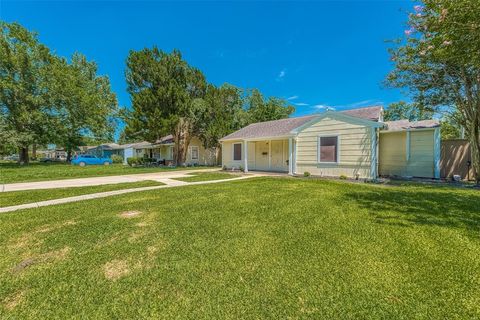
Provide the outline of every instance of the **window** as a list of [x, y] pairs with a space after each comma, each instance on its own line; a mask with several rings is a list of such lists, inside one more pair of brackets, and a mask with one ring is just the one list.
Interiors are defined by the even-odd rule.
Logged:
[[240, 143], [237, 143], [233, 144], [233, 159], [234, 161], [238, 161], [242, 160], [242, 144]]
[[199, 150], [198, 146], [192, 146], [191, 149], [191, 160], [198, 160], [199, 158]]
[[319, 137], [319, 153], [318, 157], [319, 162], [336, 163], [338, 162], [338, 136], [327, 136], [323, 137]]

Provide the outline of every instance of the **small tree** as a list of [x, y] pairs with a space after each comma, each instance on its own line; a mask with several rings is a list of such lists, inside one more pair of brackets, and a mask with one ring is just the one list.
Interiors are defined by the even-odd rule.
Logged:
[[455, 116], [456, 122], [464, 128], [472, 149], [472, 164], [476, 172], [476, 181], [480, 184], [480, 1], [462, 0], [423, 0], [424, 6], [417, 5], [409, 16], [409, 28], [405, 31], [406, 39], [391, 50], [392, 58], [395, 67], [388, 77], [388, 82], [395, 87], [407, 88], [419, 107], [432, 112], [449, 113]]

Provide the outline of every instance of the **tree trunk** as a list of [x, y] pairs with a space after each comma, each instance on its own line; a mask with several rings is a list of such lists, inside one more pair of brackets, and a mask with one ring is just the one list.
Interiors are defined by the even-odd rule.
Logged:
[[474, 170], [475, 176], [475, 180], [477, 185], [480, 185], [480, 132], [479, 125], [475, 123], [472, 126], [471, 131], [469, 135], [470, 144], [471, 148], [472, 164]]
[[217, 147], [219, 146], [215, 147], [215, 165], [218, 165], [221, 161], [220, 156], [221, 158], [221, 147]]
[[19, 164], [23, 165], [25, 164], [29, 164], [28, 146], [26, 147], [19, 147]]
[[37, 152], [36, 154], [37, 149], [37, 145], [34, 143], [32, 146], [32, 159], [35, 159], [36, 161], [37, 156]]
[[174, 134], [173, 133], [174, 139], [174, 159], [175, 165], [179, 166], [183, 166], [185, 165], [188, 149], [189, 144], [191, 139], [189, 122], [184, 118], [180, 118], [176, 127]]
[[69, 163], [71, 162], [72, 154], [72, 150], [68, 149], [70, 150], [67, 150], [67, 153], [66, 162]]

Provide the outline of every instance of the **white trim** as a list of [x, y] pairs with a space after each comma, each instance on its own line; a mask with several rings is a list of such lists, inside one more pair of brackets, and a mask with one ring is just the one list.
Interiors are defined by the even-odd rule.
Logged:
[[[232, 143], [232, 161], [242, 161], [243, 151], [243, 142], [234, 142], [236, 143]], [[233, 147], [237, 144], [240, 144], [241, 146], [241, 153], [240, 158], [239, 160], [235, 160], [235, 147]]]
[[251, 138], [244, 138], [246, 139], [241, 138], [221, 139], [218, 141], [222, 142], [241, 141], [245, 141], [254, 142], [259, 141], [278, 140], [286, 140], [291, 137], [293, 137], [296, 135], [292, 134], [287, 134], [289, 135], [275, 136], [266, 136]]
[[[332, 133], [330, 134], [318, 135], [317, 138], [317, 163], [320, 164], [339, 164], [340, 162], [340, 134], [336, 133]], [[336, 151], [336, 160], [338, 161], [330, 162], [321, 161], [320, 157], [321, 151], [320, 153], [321, 147], [321, 139], [322, 137], [326, 138], [327, 137], [335, 137], [337, 138]]]
[[269, 140], [268, 143], [269, 148], [268, 153], [268, 169], [271, 170], [271, 162], [272, 158], [271, 151], [271, 140]]
[[[293, 175], [293, 140], [294, 139], [290, 138], [288, 140], [288, 162], [289, 160], [288, 167], [288, 171], [289, 175]], [[283, 152], [282, 153], [283, 155]]]
[[298, 139], [294, 138], [293, 141], [293, 173], [296, 174], [297, 172], [297, 140]]
[[431, 128], [413, 128], [394, 130], [380, 130], [380, 134], [395, 133], [397, 133], [409, 131], [413, 132], [414, 131], [430, 131], [440, 127], [433, 127]]
[[410, 130], [407, 130], [406, 133], [406, 161], [408, 162], [410, 159], [411, 141], [411, 137]]
[[327, 117], [345, 122], [346, 122], [373, 127], [377, 127], [381, 128], [385, 126], [384, 123], [360, 118], [352, 116], [338, 112], [330, 111], [326, 111], [315, 118], [296, 128], [291, 131], [292, 134], [297, 134], [316, 123]]
[[244, 163], [244, 172], [247, 173], [248, 173], [248, 143], [246, 140], [244, 144], [243, 143], [244, 153], [243, 161]]
[[371, 128], [371, 158], [370, 175], [371, 179], [375, 180], [377, 177], [377, 129], [375, 128]]
[[434, 132], [434, 178], [436, 179], [440, 179], [440, 168], [441, 148], [441, 142], [440, 129], [441, 128], [437, 127]]

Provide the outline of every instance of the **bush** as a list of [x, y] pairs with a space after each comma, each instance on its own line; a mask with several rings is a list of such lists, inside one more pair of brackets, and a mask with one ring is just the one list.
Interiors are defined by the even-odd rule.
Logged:
[[341, 174], [339, 177], [339, 179], [344, 180], [348, 179], [346, 178], [348, 177], [344, 174]]
[[111, 159], [113, 163], [123, 163], [123, 157], [119, 155], [115, 154], [111, 156]]
[[129, 157], [131, 158], [127, 158], [127, 161], [128, 165], [133, 167], [134, 166], [142, 165], [144, 163], [143, 158], [139, 157]]
[[304, 177], [308, 177], [312, 174], [309, 173], [311, 172], [305, 171], [303, 175]]

